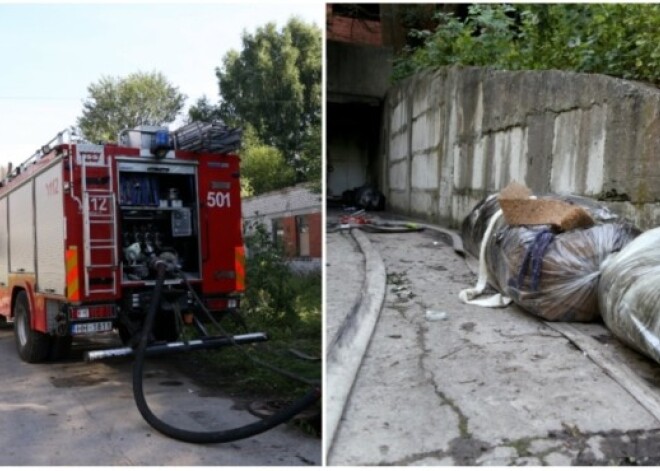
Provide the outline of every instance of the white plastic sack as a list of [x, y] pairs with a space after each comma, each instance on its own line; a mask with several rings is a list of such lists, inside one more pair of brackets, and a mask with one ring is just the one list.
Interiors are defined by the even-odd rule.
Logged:
[[660, 362], [660, 228], [656, 228], [643, 233], [604, 263], [599, 286], [599, 305], [604, 322], [614, 335], [633, 348]]
[[459, 296], [462, 301], [471, 300], [485, 289], [486, 282], [502, 294], [501, 299], [489, 300], [479, 305], [492, 307], [502, 305], [510, 299], [525, 310], [548, 321], [575, 322], [590, 322], [599, 318], [598, 287], [601, 265], [610, 255], [619, 251], [640, 233], [629, 221], [622, 220], [594, 200], [568, 195], [548, 197], [574, 203], [584, 208], [596, 222], [595, 226], [554, 234], [547, 225], [508, 226], [503, 218], [493, 218], [500, 208], [495, 194], [481, 201], [465, 219], [461, 229], [464, 247], [471, 254], [480, 258], [480, 266], [485, 265], [488, 277], [480, 275], [478, 287], [462, 291]]

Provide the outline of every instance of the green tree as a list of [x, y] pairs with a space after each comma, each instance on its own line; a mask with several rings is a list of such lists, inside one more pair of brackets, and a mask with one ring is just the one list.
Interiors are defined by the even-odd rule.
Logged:
[[[247, 148], [241, 152], [241, 178], [246, 179], [253, 194], [255, 195], [289, 186], [295, 183], [295, 172], [285, 160], [282, 154], [278, 149], [267, 145], [261, 144]], [[249, 189], [244, 187], [244, 191]]]
[[304, 141], [302, 150], [300, 156], [300, 171], [304, 176], [304, 180], [310, 182], [312, 191], [320, 193], [322, 189], [321, 183], [322, 177], [322, 139], [321, 135], [322, 129], [320, 124], [311, 127], [310, 131]]
[[118, 134], [122, 129], [135, 127], [141, 125], [165, 125], [174, 121], [184, 104], [186, 96], [178, 91], [178, 88], [170, 84], [162, 73], [156, 72], [147, 73], [143, 72], [136, 72], [124, 78], [104, 76], [97, 82], [89, 85], [88, 90], [89, 97], [84, 101], [82, 116], [78, 118], [78, 125], [86, 138], [92, 141], [106, 141], [115, 140]]
[[227, 123], [233, 125], [251, 124], [264, 144], [275, 147], [282, 152], [287, 163], [299, 171], [298, 181], [306, 178], [302, 156], [316, 125], [321, 126], [321, 32], [318, 27], [293, 18], [279, 31], [273, 22], [258, 28], [254, 34], [243, 33], [241, 51], [230, 50], [223, 59], [221, 67], [216, 69], [221, 98], [220, 113]]
[[209, 98], [204, 95], [204, 96], [198, 99], [196, 103], [189, 108], [188, 113], [188, 121], [191, 122], [195, 121], [210, 122], [222, 119], [219, 108], [210, 102]]

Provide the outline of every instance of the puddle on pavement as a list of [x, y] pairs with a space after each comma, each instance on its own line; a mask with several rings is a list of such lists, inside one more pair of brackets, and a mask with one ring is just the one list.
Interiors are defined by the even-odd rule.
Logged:
[[52, 385], [58, 388], [85, 387], [105, 383], [109, 381], [107, 378], [98, 376], [93, 374], [80, 374], [66, 377], [51, 377], [50, 380]]
[[183, 384], [183, 382], [175, 380], [168, 380], [164, 381], [161, 381], [159, 384], [163, 386], [182, 386]]

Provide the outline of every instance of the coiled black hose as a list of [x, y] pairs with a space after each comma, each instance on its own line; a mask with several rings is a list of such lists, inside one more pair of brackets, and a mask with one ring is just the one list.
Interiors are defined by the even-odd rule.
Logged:
[[168, 267], [166, 262], [158, 260], [155, 264], [157, 276], [152, 298], [144, 325], [142, 336], [137, 350], [133, 368], [133, 389], [134, 397], [137, 407], [145, 421], [155, 429], [166, 436], [185, 442], [202, 444], [230, 442], [250, 437], [264, 432], [289, 420], [316, 402], [320, 397], [320, 389], [316, 387], [312, 388], [301, 398], [295, 401], [289, 406], [271, 416], [243, 426], [220, 431], [208, 431], [204, 432], [181, 429], [168, 424], [156, 417], [147, 404], [143, 389], [143, 372], [148, 340], [160, 302], [166, 272]]

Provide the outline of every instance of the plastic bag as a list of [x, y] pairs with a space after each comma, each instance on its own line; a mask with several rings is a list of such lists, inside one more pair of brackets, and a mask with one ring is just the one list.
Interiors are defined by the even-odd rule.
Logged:
[[660, 363], [660, 227], [645, 232], [628, 245], [623, 250], [606, 261], [603, 267], [599, 288], [599, 302], [604, 322], [614, 335], [633, 348]]
[[[485, 263], [488, 270], [490, 284], [521, 307], [535, 315], [551, 321], [593, 321], [599, 317], [598, 296], [598, 283], [601, 265], [606, 258], [623, 247], [638, 235], [639, 231], [629, 222], [621, 220], [604, 206], [590, 199], [574, 196], [558, 196], [548, 195], [540, 198], [554, 198], [580, 205], [590, 214], [597, 224], [589, 228], [554, 233], [549, 225], [519, 226], [508, 226], [502, 217], [496, 223], [485, 248]], [[491, 217], [500, 209], [496, 195], [491, 195], [479, 203], [463, 222], [461, 233], [465, 249], [478, 258], [483, 235]]]

